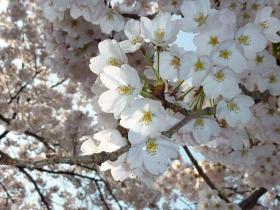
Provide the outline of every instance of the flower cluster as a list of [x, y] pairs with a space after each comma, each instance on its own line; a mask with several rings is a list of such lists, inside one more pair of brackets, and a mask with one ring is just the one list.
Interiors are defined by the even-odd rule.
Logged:
[[[174, 3], [173, 8], [164, 9], [151, 18], [143, 16], [138, 20], [128, 20], [124, 26], [125, 40], [105, 39], [98, 44], [99, 55], [91, 58], [89, 67], [97, 77], [94, 85], [95, 93], [94, 103], [98, 106], [97, 113], [102, 113], [97, 120], [101, 131], [83, 143], [82, 148], [84, 152], [91, 153], [105, 151], [111, 152], [129, 143], [130, 147], [128, 152], [119, 157], [117, 161], [103, 163], [102, 169], [110, 169], [113, 176], [118, 180], [136, 176], [146, 180], [152, 180], [166, 170], [171, 160], [177, 157], [180, 143], [195, 146], [203, 153], [218, 151], [229, 157], [219, 160], [232, 166], [241, 165], [252, 166], [243, 170], [251, 173], [251, 168], [257, 169], [256, 161], [262, 157], [254, 155], [254, 147], [272, 147], [272, 143], [279, 144], [279, 114], [276, 101], [280, 94], [280, 70], [270, 49], [271, 44], [279, 41], [280, 20], [276, 17], [279, 6], [276, 2], [265, 3], [261, 1], [221, 1], [219, 10], [213, 8], [208, 0], [190, 0]], [[175, 44], [179, 31], [195, 33], [194, 42], [198, 51], [186, 51]], [[140, 69], [133, 67], [128, 56], [134, 53], [141, 53], [146, 62], [145, 67]], [[171, 11], [178, 14], [179, 7], [183, 18], [179, 19], [174, 19], [172, 14], [166, 11]], [[120, 26], [125, 23], [114, 14], [110, 12], [110, 17], [114, 18]], [[179, 122], [190, 115], [193, 116], [185, 121], [184, 125], [178, 127]], [[104, 22], [101, 30], [103, 33], [107, 26]], [[262, 132], [262, 128], [269, 128], [269, 132]], [[214, 161], [219, 159], [213, 156], [208, 158]], [[249, 155], [247, 159], [241, 159], [245, 155]], [[114, 27], [113, 31], [122, 30]], [[266, 112], [266, 107], [272, 112]]]

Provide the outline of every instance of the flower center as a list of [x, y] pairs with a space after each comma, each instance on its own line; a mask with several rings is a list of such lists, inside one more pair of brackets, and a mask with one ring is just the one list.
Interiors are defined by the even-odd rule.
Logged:
[[157, 42], [159, 42], [163, 41], [163, 40], [165, 36], [165, 30], [163, 28], [159, 28], [154, 32], [154, 36]]
[[171, 4], [174, 8], [175, 7], [178, 5], [178, 0], [171, 0]]
[[280, 128], [276, 128], [275, 131], [276, 133], [280, 134]]
[[152, 121], [153, 116], [152, 112], [148, 111], [145, 111], [143, 114], [142, 120], [141, 120], [143, 124], [143, 125], [148, 126]]
[[208, 44], [209, 44], [213, 47], [215, 47], [218, 43], [219, 45], [219, 41], [217, 36], [210, 36], [210, 38]]
[[106, 17], [107, 21], [112, 21], [114, 19], [112, 10], [110, 10], [106, 13]]
[[229, 7], [229, 9], [234, 10], [235, 10], [237, 6], [236, 3], [231, 3]]
[[204, 128], [204, 123], [205, 125], [204, 120], [203, 118], [197, 118], [194, 123], [194, 128], [196, 129], [200, 129]]
[[238, 39], [238, 40], [241, 45], [245, 45], [246, 46], [250, 45], [250, 41], [249, 36], [245, 35], [241, 35]]
[[141, 38], [139, 37], [134, 37], [131, 41], [132, 44], [135, 45], [138, 43], [141, 43]]
[[220, 57], [224, 59], [229, 59], [230, 55], [231, 57], [232, 52], [228, 50], [224, 49], [226, 50], [221, 50], [220, 53]]
[[236, 111], [234, 112], [239, 111], [239, 107], [235, 102], [231, 101], [227, 104], [227, 107], [230, 112], [231, 111]]
[[158, 144], [157, 144], [155, 139], [154, 138], [150, 138], [146, 143], [146, 148], [147, 152], [151, 155], [155, 155], [158, 149]]
[[257, 55], [255, 59], [256, 64], [261, 64], [263, 62], [264, 56]]
[[261, 28], [266, 29], [270, 28], [269, 27], [269, 23], [266, 21], [264, 21], [260, 23]]
[[245, 12], [244, 12], [242, 16], [243, 16], [243, 20], [245, 21], [250, 19], [251, 17], [249, 13]]
[[214, 78], [217, 82], [221, 82], [224, 81], [224, 72], [221, 70], [219, 71], [214, 74]]
[[133, 91], [133, 88], [129, 86], [119, 86], [117, 89], [117, 90], [120, 95], [131, 95]]
[[199, 26], [200, 26], [206, 22], [207, 18], [207, 16], [206, 16], [201, 12], [199, 12], [199, 13], [195, 15], [194, 20]]
[[178, 70], [180, 68], [181, 64], [180, 58], [176, 56], [173, 56], [172, 61], [171, 59], [171, 64], [174, 68], [174, 69]]
[[108, 61], [108, 62], [110, 65], [120, 67], [121, 65], [120, 61], [116, 58], [112, 57], [110, 57]]
[[274, 84], [278, 82], [278, 80], [276, 76], [275, 75], [271, 75], [268, 77], [269, 81], [270, 84]]
[[253, 3], [251, 7], [253, 10], [258, 10], [259, 5], [257, 3]]
[[195, 72], [202, 71], [205, 69], [205, 64], [199, 59], [198, 59], [194, 66], [195, 70]]

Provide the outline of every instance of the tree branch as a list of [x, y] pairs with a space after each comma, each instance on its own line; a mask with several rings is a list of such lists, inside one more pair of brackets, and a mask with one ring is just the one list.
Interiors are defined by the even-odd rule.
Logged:
[[106, 152], [96, 153], [91, 155], [79, 156], [69, 156], [59, 157], [59, 156], [46, 159], [31, 161], [33, 160], [24, 160], [13, 158], [1, 151], [0, 152], [1, 157], [0, 158], [0, 165], [9, 165], [19, 167], [27, 168], [31, 169], [40, 168], [47, 165], [60, 164], [67, 164], [71, 165], [80, 164], [88, 164], [93, 163], [99, 165], [100, 165], [104, 162], [109, 160], [112, 161], [116, 161], [120, 155], [121, 155], [129, 150], [130, 146], [129, 144], [128, 144], [111, 153]]
[[19, 171], [20, 171], [24, 174], [26, 175], [26, 176], [34, 186], [42, 201], [48, 210], [52, 210], [51, 209], [45, 197], [41, 191], [39, 187], [36, 182], [30, 174], [22, 168], [20, 167], [18, 167]]
[[4, 184], [1, 182], [0, 183], [1, 186], [5, 192], [7, 197], [6, 200], [6, 206], [8, 203], [9, 198], [13, 203], [14, 201], [11, 195], [8, 191]]
[[110, 210], [110, 208], [107, 203], [104, 197], [98, 182], [96, 180], [95, 183], [100, 197], [100, 199], [103, 203], [106, 209], [109, 210]]
[[204, 172], [202, 168], [200, 166], [197, 161], [192, 154], [187, 146], [186, 145], [182, 147], [184, 148], [184, 149], [189, 158], [198, 172], [199, 174], [208, 185], [211, 189], [217, 191], [219, 197], [227, 203], [230, 203], [230, 200], [223, 195], [214, 184], [210, 179]]
[[264, 188], [262, 187], [252, 193], [251, 195], [240, 202], [239, 205], [242, 210], [249, 210], [253, 208], [256, 204], [259, 198], [267, 192], [268, 191]]
[[0, 133], [0, 140], [5, 137], [6, 137], [6, 136], [10, 131], [6, 129], [1, 135]]

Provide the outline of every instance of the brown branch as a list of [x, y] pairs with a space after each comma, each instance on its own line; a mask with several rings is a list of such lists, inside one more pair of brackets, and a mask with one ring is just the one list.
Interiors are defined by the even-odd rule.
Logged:
[[129, 150], [130, 146], [129, 144], [128, 144], [111, 153], [106, 152], [96, 153], [91, 155], [79, 156], [66, 156], [60, 157], [58, 156], [50, 158], [39, 160], [24, 160], [13, 158], [1, 151], [0, 152], [1, 157], [0, 158], [0, 165], [7, 165], [19, 167], [27, 168], [31, 169], [40, 168], [47, 165], [60, 164], [67, 164], [71, 165], [80, 164], [88, 164], [93, 163], [99, 165], [100, 165], [104, 162], [109, 160], [112, 161], [116, 161], [120, 155], [121, 155]]
[[41, 200], [44, 204], [48, 210], [52, 210], [51, 209], [48, 203], [48, 202], [43, 194], [40, 189], [38, 185], [31, 175], [24, 169], [20, 167], [18, 167], [19, 171], [20, 171], [24, 174], [26, 175], [26, 176], [34, 186], [36, 190], [39, 195]]
[[212, 190], [215, 190], [218, 194], [219, 197], [227, 203], [230, 203], [230, 200], [223, 195], [218, 189], [215, 185], [205, 173], [198, 163], [197, 161], [192, 154], [187, 146], [186, 145], [182, 147], [184, 148], [184, 149], [189, 158], [198, 172], [199, 174]]
[[264, 188], [262, 187], [252, 193], [251, 195], [240, 202], [239, 205], [242, 210], [249, 210], [253, 208], [257, 203], [258, 199], [268, 191]]

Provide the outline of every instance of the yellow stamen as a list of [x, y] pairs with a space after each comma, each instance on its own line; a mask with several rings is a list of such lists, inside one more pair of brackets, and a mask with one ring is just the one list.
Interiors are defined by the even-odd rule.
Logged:
[[203, 25], [206, 21], [207, 20], [207, 16], [203, 16], [205, 15], [201, 12], [199, 12], [199, 13], [195, 15], [194, 20], [199, 26]]
[[270, 28], [269, 27], [269, 23], [266, 21], [264, 21], [260, 23], [261, 28], [266, 29]]
[[224, 49], [226, 50], [221, 50], [220, 53], [220, 57], [224, 59], [229, 59], [230, 55], [231, 57], [232, 52], [228, 50]]
[[170, 63], [174, 68], [174, 69], [179, 70], [180, 66], [181, 66], [181, 62], [179, 57], [175, 56], [174, 55]]
[[107, 22], [108, 21], [112, 21], [114, 19], [112, 10], [109, 10], [106, 15]]
[[148, 111], [145, 111], [143, 114], [142, 120], [141, 120], [143, 124], [143, 125], [148, 126], [152, 121], [153, 116], [152, 112]]
[[278, 80], [276, 76], [275, 75], [271, 75], [268, 77], [269, 81], [270, 84], [274, 84], [278, 82]]
[[194, 123], [194, 128], [198, 129], [202, 129], [203, 128], [205, 123], [204, 124], [204, 119], [202, 118], [197, 118]]
[[219, 41], [217, 36], [210, 36], [210, 38], [208, 44], [209, 44], [213, 47], [214, 47], [219, 44]]
[[195, 72], [202, 71], [205, 69], [205, 64], [199, 59], [198, 59], [194, 66]]
[[255, 59], [256, 64], [261, 64], [263, 62], [264, 56], [257, 55]]
[[120, 95], [131, 95], [133, 91], [133, 88], [129, 86], [119, 86], [117, 89], [117, 90]]
[[239, 107], [235, 102], [231, 101], [227, 104], [227, 107], [229, 111], [233, 111], [237, 112], [239, 109]]
[[120, 61], [116, 58], [112, 57], [110, 57], [108, 61], [108, 62], [110, 65], [120, 67], [121, 65]]
[[158, 149], [158, 145], [155, 139], [154, 138], [150, 138], [146, 143], [146, 148], [147, 152], [151, 155], [155, 155]]
[[217, 82], [221, 82], [224, 81], [224, 72], [221, 70], [217, 72], [214, 74], [214, 77]]
[[238, 39], [238, 40], [241, 45], [245, 45], [246, 46], [250, 45], [250, 40], [249, 36], [245, 35], [241, 35]]
[[154, 32], [154, 36], [156, 41], [158, 42], [162, 42], [165, 36], [165, 30], [163, 28], [159, 28], [155, 31]]

